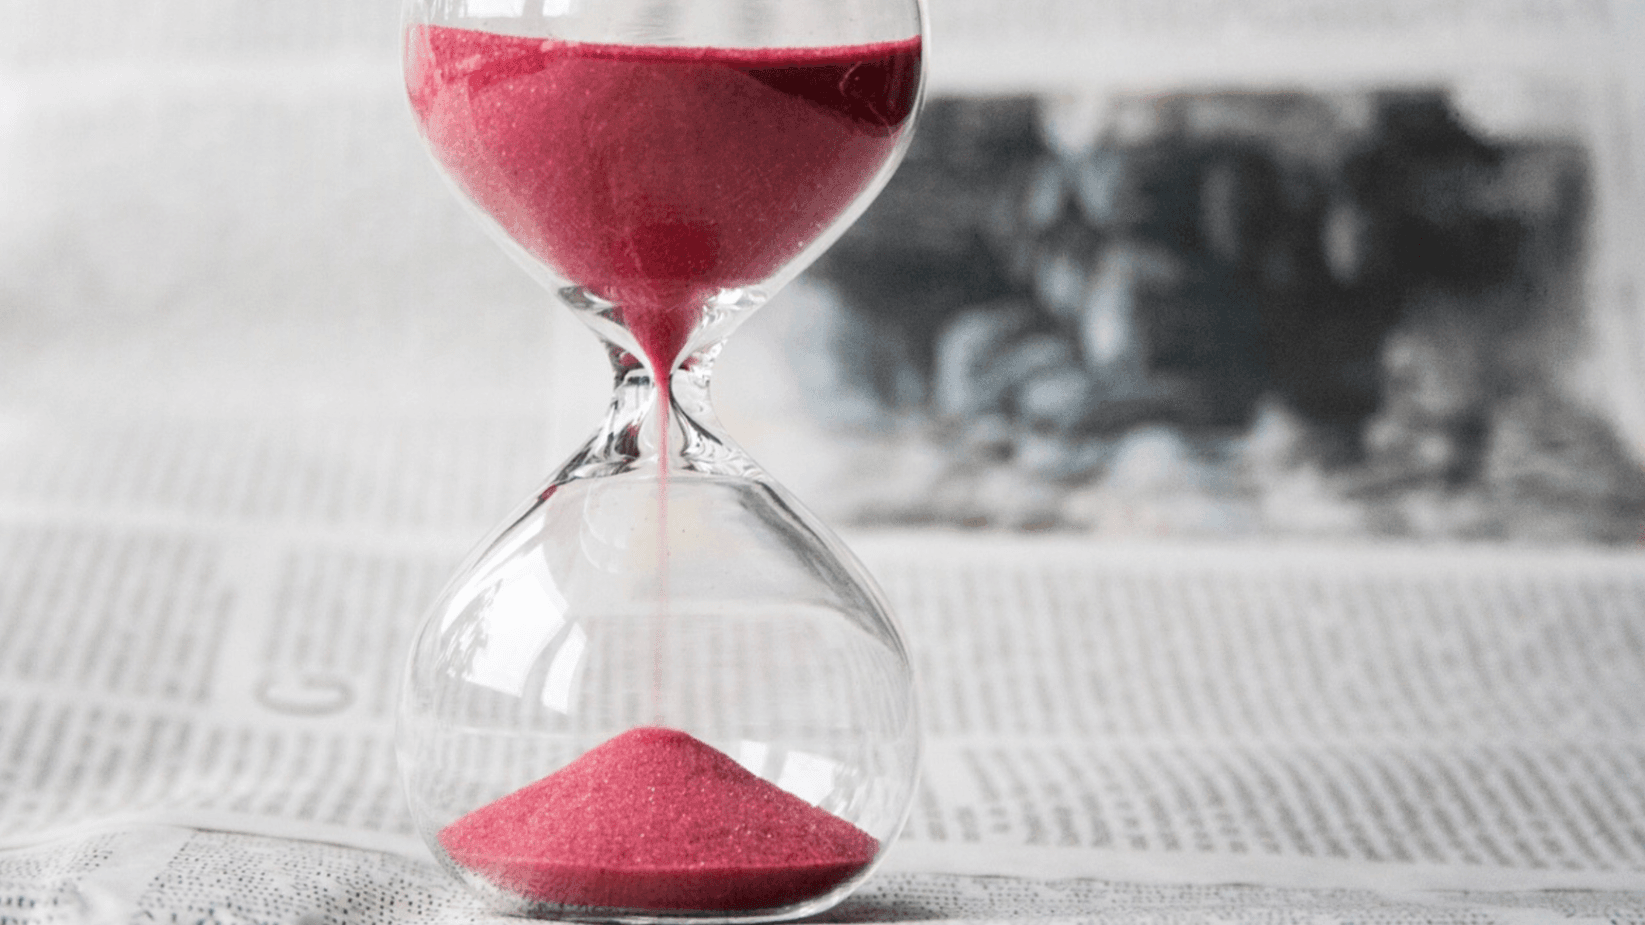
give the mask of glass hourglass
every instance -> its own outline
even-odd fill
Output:
[[[436,602],[414,640],[399,711],[397,746],[412,815],[438,860],[502,911],[525,915],[632,921],[768,921],[810,914],[836,903],[869,873],[901,829],[915,788],[920,745],[910,662],[893,619],[869,575],[841,543],[719,429],[708,401],[711,366],[727,335],[842,232],[884,183],[906,146],[921,93],[923,9],[913,0],[409,0],[403,42],[411,109],[438,163],[507,249],[603,340],[616,380],[604,424],[499,531],[482,543]]]

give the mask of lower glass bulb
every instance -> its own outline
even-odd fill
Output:
[[[557,482],[481,549],[442,595],[414,642],[400,708],[399,755],[414,819],[439,860],[503,911],[528,915],[631,921],[763,921],[809,914],[835,904],[868,874],[903,825],[916,783],[919,739],[912,672],[900,637],[872,581],[854,558],[783,490],[764,477],[639,469]]]

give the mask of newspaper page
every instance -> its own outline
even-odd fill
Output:
[[[1252,857],[1383,862],[1432,868],[1415,878],[1506,885],[1544,880],[1532,871],[1584,871],[1610,883],[1634,883],[1638,859],[1639,838],[1621,818],[1634,814],[1637,762],[1624,742],[1639,704],[1635,630],[1641,590],[1640,555],[1562,557],[1539,553],[1276,549],[1108,548],[1022,541],[1006,550],[942,546],[926,540],[918,556],[891,554],[880,567],[920,638],[931,742],[927,800],[915,811],[909,841],[1062,845],[1159,852],[1195,861]],[[1304,866],[1304,878],[1329,878],[1318,866]]]
[[[868,534],[854,540],[904,620],[922,683],[927,732],[924,783],[903,839],[861,902],[901,903],[940,884],[972,884],[940,901],[955,918],[1013,902],[1022,889],[1055,906],[1134,891],[1182,902],[1234,883],[1356,902],[1395,893],[1411,903],[1491,891],[1590,890],[1617,899],[1645,889],[1641,637],[1645,566],[1638,553],[1186,545]],[[421,890],[454,904],[405,817],[392,751],[392,698],[419,602],[430,599],[462,550],[439,532],[305,523],[148,509],[137,492],[129,509],[85,510],[69,494],[48,505],[7,505],[3,583],[7,644],[0,744],[7,773],[0,819],[12,865],[64,873],[0,878],[83,904],[72,883],[143,845],[183,889],[188,863],[249,863],[237,851],[332,858],[312,869],[415,870]],[[352,447],[384,440],[382,422],[287,431],[285,443],[331,460],[292,504],[314,504]],[[119,434],[125,459],[166,458],[153,472],[189,463],[197,446],[180,433],[141,439],[125,419],[57,428]],[[220,836],[196,842],[194,828],[387,851],[408,861]],[[976,877],[1055,883],[1040,891]],[[453,470],[447,485],[484,481]]]
[[[940,86],[986,93],[1006,88],[1055,89],[1100,81],[1148,85],[1296,82],[1311,83],[1393,73],[1421,78],[1486,63],[1513,62],[1563,68],[1571,63],[1559,49],[1606,49],[1619,22],[1631,15],[1626,4],[1595,2],[1546,3],[1539,0],[1471,0],[1439,4],[1405,0],[1259,0],[1247,3],[1181,0],[1080,3],[1075,0],[1036,0],[1014,7],[1008,15],[987,0],[932,0],[933,38],[946,47],[935,76]]]

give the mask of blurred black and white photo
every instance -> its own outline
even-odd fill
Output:
[[[889,498],[863,487],[856,518],[876,522],[1203,535],[1331,534],[1418,538],[1637,543],[1645,529],[1645,482],[1638,453],[1609,416],[1572,393],[1572,375],[1594,330],[1588,301],[1597,176],[1584,139],[1547,133],[1505,134],[1479,124],[1447,88],[1402,86],[1351,92],[1220,90],[1132,96],[951,96],[930,101],[911,155],[880,199],[811,272],[829,316],[791,345],[813,380],[811,411],[834,426],[868,433],[915,430],[947,455],[915,493]]]

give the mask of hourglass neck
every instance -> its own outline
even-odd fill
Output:
[[[572,457],[555,477],[554,483],[634,472],[674,476],[694,474],[757,479],[765,477],[757,464],[725,435],[714,414],[710,397],[711,370],[724,342],[716,343],[690,354],[674,368],[663,390],[649,365],[628,350],[607,342],[607,350],[614,376],[613,395],[600,430]]]

